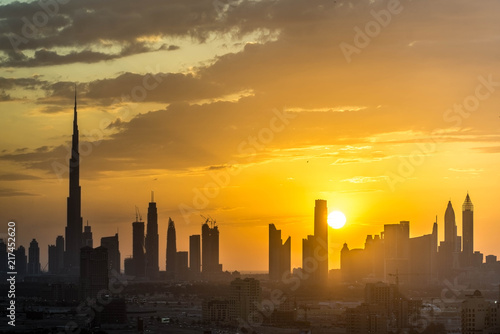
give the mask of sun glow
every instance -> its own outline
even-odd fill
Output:
[[[343,227],[344,226],[346,222],[346,218],[344,214],[342,212],[338,211],[332,211],[328,216],[328,225],[331,227],[335,229],[339,229]]]

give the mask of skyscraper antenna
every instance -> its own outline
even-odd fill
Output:
[[[151,201],[153,204],[154,200],[154,191],[151,191]]]

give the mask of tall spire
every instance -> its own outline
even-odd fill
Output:
[[[468,191],[462,207],[463,211],[473,211],[473,205],[470,198]]]
[[[79,255],[80,248],[84,245],[84,239],[82,233],[81,200],[81,189],[79,181],[80,170],[79,147],[79,134],[77,120],[77,100],[76,83],[74,87],[75,91],[74,114],[72,139],[71,156],[69,162],[69,195],[67,199],[67,217],[66,236],[65,240],[66,244],[65,265],[70,275],[79,275],[79,264],[80,260]]]
[[[75,82],[74,89],[74,112],[73,129],[73,138],[75,135],[75,133],[78,134],[77,116],[77,89],[76,84]]]

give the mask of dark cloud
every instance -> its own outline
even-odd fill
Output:
[[[192,74],[168,73],[144,74],[136,74],[127,72],[113,78],[98,80],[86,83],[77,84],[78,100],[82,103],[89,103],[101,105],[110,105],[123,99],[132,102],[160,102],[164,103],[187,102],[218,98],[228,94],[234,94],[246,88],[242,86],[234,85],[229,86],[222,83],[204,79]],[[73,99],[75,83],[69,82],[58,82],[44,86],[48,96],[38,99],[37,103],[52,105],[43,111],[48,113],[57,112],[64,110],[59,106],[64,106],[66,111]]]
[[[32,67],[60,65],[75,63],[93,63],[101,61],[106,61],[119,58],[126,56],[153,51],[143,43],[127,43],[119,53],[114,54],[110,54],[88,50],[73,52],[63,55],[59,54],[55,51],[51,51],[44,49],[37,50],[33,57],[12,57],[12,53],[10,59],[1,63],[0,66],[5,67]]]
[[[48,82],[38,79],[40,78],[12,78],[0,77],[0,90],[7,90],[19,88],[34,90],[44,86]]]
[[[34,196],[39,196],[39,195],[32,193],[27,192],[25,191],[21,191],[13,189],[10,189],[0,188],[0,197],[15,197]]]
[[[124,125],[125,123],[120,119],[122,118],[117,118],[117,119],[110,123],[106,128],[107,129],[121,129]]]
[[[176,45],[168,45],[164,44],[158,49],[161,50],[174,51],[180,49],[180,47]]]
[[[4,102],[13,100],[12,99],[11,96],[4,91],[1,91],[0,94],[0,102]]]
[[[125,49],[119,56],[149,51],[135,47],[138,39],[152,36],[191,37],[201,42],[205,40],[211,32],[222,32],[229,31],[231,27],[218,21],[218,13],[212,1],[200,0],[187,2],[180,0],[168,1],[154,0],[143,3],[128,0],[94,1],[80,2],[72,1],[62,5],[55,2],[57,7],[43,8],[38,2],[24,3],[16,2],[0,6],[0,49],[8,53],[12,50],[33,50],[38,51],[46,49],[53,52],[55,48],[83,46],[93,49],[84,54],[77,53],[63,57],[56,57],[52,54],[51,60],[61,63],[78,62],[91,62],[103,60],[107,56],[94,49],[103,41],[109,41],[117,45],[125,45]],[[3,65],[18,66],[35,66],[37,58],[17,60],[11,58]],[[176,46],[169,46],[167,50],[174,50]],[[47,56],[42,54],[37,57]]]

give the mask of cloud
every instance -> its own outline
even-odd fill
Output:
[[[500,153],[500,146],[491,146],[487,147],[477,147],[474,149],[482,153],[491,153],[495,154],[496,153]]]
[[[0,188],[0,197],[15,197],[34,196],[39,196],[39,195],[31,193],[25,191],[21,191],[13,189],[5,188]]]
[[[387,179],[387,177],[385,176],[372,177],[364,176],[357,176],[350,178],[341,180],[340,182],[346,182],[358,184],[361,183],[368,183],[379,182]]]
[[[466,169],[453,168],[449,168],[448,170],[453,172],[464,173],[475,175],[477,175],[483,172],[485,170],[481,169],[476,169],[472,168]]]
[[[39,177],[27,174],[15,173],[11,173],[9,174],[0,174],[0,181],[12,181],[29,180],[33,180],[42,179]]]
[[[87,103],[92,105],[107,106],[123,101],[134,102],[144,101],[165,103],[186,102],[193,102],[221,98],[228,95],[240,92],[245,87],[231,86],[201,78],[193,74],[169,73],[153,73],[139,74],[127,72],[115,77],[77,84],[78,98],[81,103]],[[56,106],[62,105],[66,107],[72,102],[74,91],[74,83],[62,81],[45,85],[46,96],[38,99],[36,103],[44,105],[52,105],[42,111],[52,113],[64,110]]]

